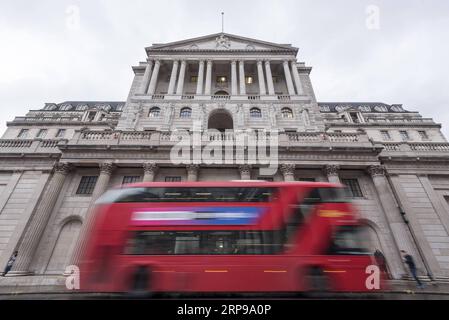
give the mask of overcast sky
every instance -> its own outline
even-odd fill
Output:
[[[221,28],[221,11],[225,11],[225,32],[277,43],[290,43],[300,49],[297,59],[314,68],[311,75],[318,102],[338,101],[347,102],[372,101],[390,103],[402,103],[406,109],[420,111],[424,117],[432,117],[443,126],[443,132],[449,138],[449,91],[447,78],[449,74],[449,0],[366,1],[362,0],[290,1],[233,0],[221,1],[207,0],[203,1],[85,0],[38,0],[0,0],[0,133],[6,129],[5,123],[17,116],[23,115],[30,109],[42,108],[45,102],[61,102],[67,100],[126,100],[133,76],[131,66],[145,59],[144,47],[156,43],[170,42],[220,32]]]

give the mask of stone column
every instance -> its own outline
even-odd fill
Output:
[[[289,67],[289,63],[286,59],[283,63],[285,77],[287,85],[288,91],[288,92],[290,96],[295,95],[295,90],[293,84],[291,75]]]
[[[251,180],[251,166],[249,165],[244,164],[239,166],[239,170],[241,178],[241,180]]]
[[[244,61],[242,60],[239,61],[239,65],[240,87],[240,95],[246,95],[246,86],[244,66]]]
[[[284,177],[284,181],[295,181],[294,175],[295,169],[295,164],[288,163],[286,164],[281,164],[280,169],[280,170]]]
[[[262,62],[261,60],[258,60],[257,63],[258,76],[259,88],[259,94],[262,95],[266,95],[265,83],[264,78]]]
[[[299,95],[303,95],[304,93],[300,78],[297,67],[296,61],[291,61],[291,67],[295,84],[297,93]]]
[[[390,247],[391,252],[387,252],[388,255],[386,257],[390,267],[393,278],[397,279],[401,277],[405,272],[401,257],[400,250],[403,249],[409,252],[414,252],[413,248],[410,248],[408,244],[411,240],[409,237],[407,228],[401,216],[400,210],[397,206],[385,174],[386,174],[385,168],[380,165],[369,166],[367,170],[371,176],[384,212],[386,220],[392,232],[395,244]],[[416,260],[419,257],[415,257]]]
[[[273,81],[271,72],[270,61],[266,59],[265,64],[266,78],[267,82],[268,90],[269,95],[273,95],[275,94]]]
[[[70,165],[66,163],[56,163],[53,176],[45,189],[40,200],[35,210],[34,214],[30,223],[18,248],[18,255],[12,269],[8,275],[12,276],[17,275],[25,275],[31,273],[29,269],[33,258],[53,210],[62,188],[66,177],[70,169]]]
[[[176,94],[178,95],[182,95],[183,93],[183,89],[185,77],[186,63],[186,62],[184,59],[181,63],[181,65],[178,82]]]
[[[206,77],[205,90],[205,95],[211,95],[211,90],[212,72],[212,65],[213,65],[211,60],[208,60],[207,63]]]
[[[139,92],[141,94],[146,94],[149,85],[153,62],[152,60],[149,60],[145,70],[141,85]]]
[[[186,166],[187,174],[187,180],[190,181],[197,181],[198,179],[199,165],[195,164],[191,164]]]
[[[143,164],[144,172],[143,182],[153,182],[158,168],[157,164],[154,162],[148,162]]]
[[[154,66],[153,72],[152,73],[151,80],[149,86],[148,93],[149,95],[153,95],[155,93],[157,82],[159,72],[160,68],[160,61],[158,60],[156,60]]]
[[[231,62],[231,95],[235,96],[236,95],[238,94],[237,89],[237,77],[236,62],[237,61],[233,60]]]
[[[340,168],[339,165],[326,165],[323,170],[328,179],[329,182],[332,183],[341,183],[339,177],[338,172]]]
[[[197,88],[196,93],[197,95],[201,95],[202,93],[204,78],[204,61],[200,60],[202,61],[199,61],[199,67],[197,79]]]
[[[176,82],[178,68],[179,62],[175,60],[176,61],[173,61],[172,71],[171,73],[169,85],[167,94],[168,93],[170,95],[174,94],[174,90]]]

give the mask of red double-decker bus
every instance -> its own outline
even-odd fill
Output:
[[[240,182],[227,182],[142,183],[127,185],[107,191],[97,202],[94,214],[95,219],[88,238],[84,257],[80,269],[81,290],[95,292],[290,292],[313,291],[368,291],[373,289],[366,286],[368,266],[375,264],[372,254],[366,251],[364,243],[367,239],[354,207],[345,199],[343,186],[326,183],[296,182]]]

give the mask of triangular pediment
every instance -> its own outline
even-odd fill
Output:
[[[250,50],[261,51],[286,50],[297,51],[297,48],[284,44],[278,44],[244,37],[223,33],[218,33],[211,35],[163,44],[154,44],[150,47],[147,48],[147,51],[156,50],[218,50],[235,50],[252,51]]]

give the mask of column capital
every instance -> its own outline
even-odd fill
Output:
[[[161,61],[160,59],[154,59],[154,63],[160,65]]]
[[[337,176],[338,178],[338,171],[340,170],[340,166],[338,165],[326,165],[323,169],[323,170],[327,177],[332,176]]]
[[[270,65],[271,61],[272,60],[266,59],[262,60],[264,61],[265,65]]]
[[[198,62],[200,64],[204,64],[205,62],[205,60],[203,59],[199,59]]]
[[[153,162],[144,162],[143,165],[144,173],[149,174],[153,174],[157,171],[158,167],[157,163]]]
[[[231,62],[232,65],[236,65],[237,61],[236,59],[232,59]]]
[[[367,168],[367,172],[371,175],[371,177],[381,176],[385,176],[386,174],[386,170],[384,166],[382,165],[372,165]]]
[[[173,63],[175,64],[179,64],[179,60],[177,59],[172,59]]]
[[[280,165],[280,170],[283,175],[293,175],[295,170],[295,164],[291,163],[284,163]]]
[[[212,65],[213,60],[209,59],[206,60],[208,65]]]
[[[61,163],[59,162],[54,165],[54,169],[56,173],[61,173],[59,174],[67,175],[70,171],[72,169],[72,165],[69,163]]]
[[[262,65],[264,61],[261,59],[257,59],[257,65]]]
[[[239,64],[243,65],[245,62],[245,60],[243,59],[238,59]]]
[[[100,174],[104,174],[111,175],[115,167],[113,163],[111,162],[104,162],[99,164],[100,170]]]
[[[181,59],[180,62],[181,60],[181,64],[186,65],[187,61],[186,59]]]
[[[186,169],[189,175],[190,174],[197,174],[198,171],[200,167],[198,164],[188,164],[187,166],[186,164]]]
[[[290,61],[291,60],[286,59],[284,61],[283,59],[283,64],[288,66],[288,65]]]
[[[247,164],[242,164],[238,166],[239,171],[241,175],[244,174],[250,174],[251,172],[252,166]]]

